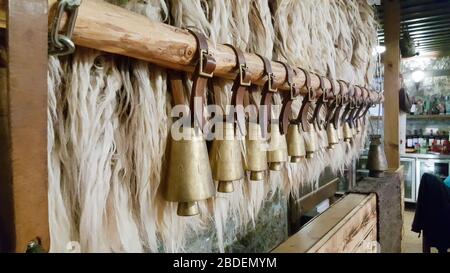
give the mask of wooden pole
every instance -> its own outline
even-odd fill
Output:
[[[3,251],[25,252],[27,243],[37,237],[41,240],[43,248],[48,250],[49,244],[47,185],[48,176],[47,171],[47,66],[48,60],[47,53],[48,19],[47,0],[29,0],[25,1],[9,0],[7,10],[7,38],[8,65],[7,86],[8,90],[6,97],[8,102],[6,116],[8,128],[0,140],[1,150],[5,152],[8,160],[1,160],[2,177],[0,192],[0,212],[1,246]]]
[[[132,57],[153,63],[166,68],[192,72],[195,64],[196,40],[188,31],[165,24],[151,21],[146,17],[101,0],[82,1],[80,6],[73,36],[73,40],[77,45],[116,54]],[[230,47],[219,44],[215,47],[209,42],[210,49],[217,62],[215,76],[228,79],[234,79],[236,75],[236,64],[234,52]],[[261,85],[265,84],[263,62],[256,54],[245,54],[248,67],[248,71],[254,84]],[[272,66],[275,77],[275,83],[284,83],[286,75],[284,66],[276,62],[272,62]],[[294,81],[297,86],[303,86],[305,82],[305,74],[296,68]],[[49,0],[50,18],[53,19],[53,14],[56,7],[56,0]],[[312,75],[312,86],[317,89],[320,83],[317,75]],[[370,98],[375,102],[379,99],[377,93],[371,92]],[[288,84],[284,84],[280,89],[289,90]],[[331,83],[325,79],[326,87],[331,88]],[[360,97],[361,93],[356,93],[354,97]],[[339,89],[339,85],[335,82],[336,88]],[[362,85],[365,83],[352,83]],[[343,90],[344,95],[348,90]],[[322,94],[318,91],[317,96]],[[305,89],[303,94],[307,94]]]
[[[387,0],[383,1],[384,7],[384,12],[385,28],[384,30],[386,50],[384,58],[384,94],[385,98],[384,109],[384,142],[385,152],[388,163],[388,168],[396,170],[400,165],[400,161],[399,148],[400,142],[399,127],[400,123],[399,108],[400,73],[400,50],[399,46],[400,32],[400,0]]]

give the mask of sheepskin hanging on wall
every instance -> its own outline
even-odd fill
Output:
[[[187,218],[177,216],[175,204],[165,201],[159,191],[165,164],[166,147],[171,121],[171,98],[167,88],[167,77],[164,69],[141,61],[78,47],[74,55],[62,58],[50,57],[48,73],[49,90],[48,107],[49,215],[52,252],[67,252],[71,242],[79,242],[81,252],[146,252],[225,251],[225,247],[257,225],[256,218],[265,202],[270,202],[279,190],[286,196],[292,194],[297,197],[307,190],[315,187],[321,173],[327,165],[335,172],[340,171],[356,157],[365,140],[366,128],[356,137],[352,145],[341,141],[332,152],[325,149],[326,133],[317,132],[321,148],[314,159],[298,164],[287,164],[281,172],[268,171],[264,182],[249,182],[247,178],[235,183],[234,192],[229,194],[219,194],[214,198],[200,204],[201,216]],[[214,44],[229,43],[245,51],[260,54],[270,59],[283,61],[335,79],[341,79],[362,85],[369,85],[372,79],[373,63],[371,52],[376,40],[375,22],[372,8],[364,1],[234,0],[225,1],[205,0],[145,0],[109,0],[113,3],[145,15],[151,20],[169,23],[176,26],[196,29],[208,36]],[[214,99],[223,108],[230,104],[231,82],[214,78]],[[187,243],[206,231],[211,233],[211,246],[206,243],[196,249]],[[254,101],[260,101],[260,92],[254,92]],[[298,112],[301,102],[294,103],[294,112]],[[241,142],[243,156],[247,147]]]

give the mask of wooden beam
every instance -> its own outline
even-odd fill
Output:
[[[167,68],[190,72],[194,69],[196,58],[196,41],[193,35],[186,30],[178,28],[165,24],[151,21],[146,17],[101,0],[83,1],[79,9],[73,36],[73,40],[77,45],[116,54],[123,55],[143,60]],[[234,79],[236,75],[236,64],[234,51],[229,47],[219,44],[215,47],[211,42],[209,44],[211,51],[217,62],[215,76],[228,79]],[[248,72],[251,76],[252,84],[261,85],[265,83],[263,62],[256,54],[245,54],[248,67]],[[272,66],[275,77],[275,83],[282,84],[285,80],[286,74],[284,66],[277,62],[272,62]],[[305,82],[305,75],[301,70],[295,69],[294,83],[298,86],[303,86]],[[320,84],[319,77],[312,75],[312,88],[318,88]],[[48,0],[51,15],[55,9],[56,0]],[[376,92],[370,92],[370,99],[378,103],[379,97]],[[289,86],[285,83],[279,90],[289,90]],[[326,87],[331,88],[330,80],[325,80]],[[345,87],[342,93],[346,94],[348,91]],[[353,96],[360,97],[359,91]],[[365,85],[361,81],[354,84]],[[307,90],[303,90],[303,95],[307,94]],[[335,85],[338,90],[339,86],[335,81]],[[321,95],[320,90],[317,95]]]
[[[7,251],[25,252],[28,242],[38,237],[46,250],[49,246],[49,237],[47,193],[47,68],[48,4],[47,0],[29,0],[25,1],[9,0],[7,10],[7,50],[8,54],[7,97],[8,102],[7,109],[8,130],[6,138],[0,142],[8,156],[6,173],[10,173],[10,179],[2,181],[1,187],[2,197],[1,201],[2,250]],[[3,188],[8,192],[3,194]]]
[[[400,72],[400,50],[399,46],[400,32],[400,0],[387,0],[383,1],[385,14],[385,41],[386,51],[384,55],[384,94],[385,98],[384,109],[384,146],[389,169],[397,169],[400,165],[400,159],[399,148],[400,142],[399,127],[400,123],[399,108]]]

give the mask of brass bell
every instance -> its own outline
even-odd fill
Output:
[[[338,132],[335,127],[332,123],[329,123],[327,126],[327,133],[328,147],[329,149],[333,149],[335,145],[339,143]]]
[[[359,120],[356,124],[356,131],[358,135],[361,131],[361,126]]]
[[[267,155],[266,151],[265,142],[262,136],[261,128],[259,124],[250,122],[248,125],[246,140],[246,170],[250,171],[250,180],[256,181],[260,181],[264,179],[264,174],[267,169]]]
[[[191,216],[199,213],[199,209],[197,201],[205,200],[214,196],[215,192],[214,184],[212,178],[208,155],[207,147],[204,139],[202,133],[190,127],[184,127],[184,138],[176,141],[172,136],[169,145],[169,161],[167,173],[167,182],[163,186],[163,195],[166,200],[173,202],[178,202],[177,214],[181,216]]]
[[[271,138],[270,139],[269,146],[267,154],[267,160],[269,164],[269,169],[273,171],[277,171],[281,170],[283,163],[287,161],[287,147],[285,135],[281,135],[279,125],[277,124],[271,124],[270,127],[271,129],[270,134]]]
[[[311,159],[314,158],[314,154],[317,148],[317,137],[314,130],[309,131],[305,132],[304,131],[305,136],[305,140],[306,156],[307,159]]]
[[[348,123],[349,122],[345,122],[344,125],[343,129],[344,133],[344,141],[347,142],[351,142],[351,141],[353,137],[353,133],[352,129]]]
[[[371,140],[369,148],[367,163],[367,167],[369,171],[369,177],[383,177],[385,172],[388,168],[386,157],[381,141],[381,137],[382,136],[378,135],[371,136]]]
[[[297,163],[301,161],[300,160],[306,156],[305,143],[303,136],[300,134],[299,130],[299,126],[295,124],[290,124],[288,128],[287,135],[287,141],[288,155],[292,158],[289,160],[293,163]]]
[[[210,161],[213,179],[218,181],[218,192],[227,193],[233,192],[233,182],[242,179],[244,175],[243,168],[240,143],[236,138],[234,134],[234,124],[229,122],[216,123],[216,132],[222,132],[219,138],[214,140],[212,146],[210,156]]]
[[[337,133],[338,137],[338,138],[340,142],[344,140],[344,129],[343,129],[344,127],[342,123],[340,123],[338,127]]]
[[[356,124],[353,124],[352,129],[353,136],[356,136],[358,133]]]

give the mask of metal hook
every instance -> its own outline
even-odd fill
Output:
[[[75,28],[75,24],[78,13],[78,8],[81,4],[81,0],[60,0],[58,4],[56,15],[52,27],[50,34],[49,41],[49,54],[59,56],[71,54],[75,51],[75,44],[71,40]],[[64,12],[69,13],[67,21],[67,28],[65,34],[59,33],[60,28],[62,19]]]

